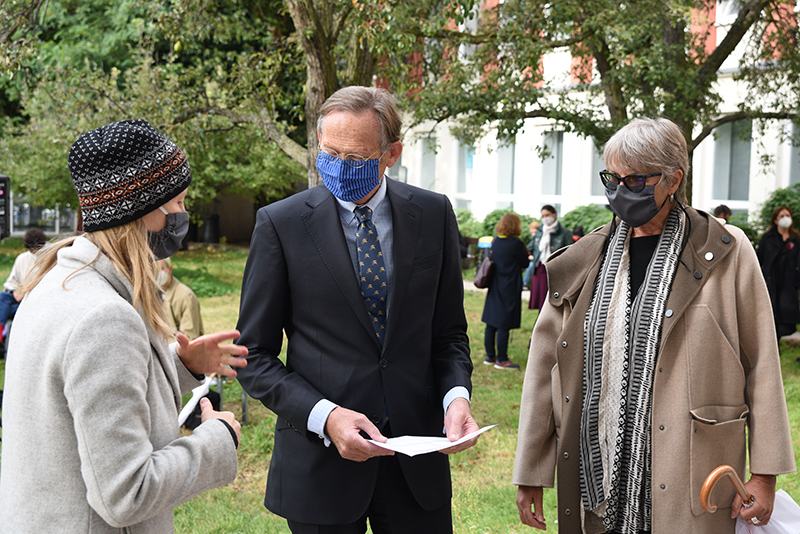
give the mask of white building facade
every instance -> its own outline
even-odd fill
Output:
[[[593,141],[574,133],[559,131],[552,122],[542,119],[528,119],[512,145],[502,146],[492,133],[480,140],[474,149],[463,145],[451,135],[448,124],[423,124],[414,132],[407,132],[401,161],[390,172],[392,176],[418,186],[446,194],[455,208],[469,209],[480,221],[492,210],[510,208],[519,213],[538,217],[542,206],[551,203],[562,215],[579,206],[607,203],[598,173],[605,167]],[[692,206],[709,211],[724,203],[735,213],[748,212],[752,217],[772,191],[800,182],[800,148],[781,141],[777,125],[771,125],[764,134],[754,127],[749,140],[742,140],[740,132],[751,130],[749,122],[741,121],[726,124],[718,128],[695,149],[692,163]],[[723,114],[737,112],[745,88],[733,80],[740,56],[734,53],[720,70],[717,89],[722,99],[721,110]],[[568,86],[572,61],[568,50],[553,52],[542,64],[549,86]],[[729,2],[718,2],[717,7],[716,43],[720,43],[730,22]],[[544,145],[549,156],[543,160],[538,153]],[[416,132],[427,132],[423,138],[415,139]],[[769,156],[767,166],[762,161],[762,156]]]

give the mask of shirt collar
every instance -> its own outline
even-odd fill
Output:
[[[381,180],[379,188],[366,204],[360,205],[353,203],[355,202],[344,201],[335,197],[338,204],[339,211],[342,218],[349,223],[355,218],[354,209],[361,206],[368,206],[374,214],[377,208],[385,198],[387,190],[387,180],[385,176]]]

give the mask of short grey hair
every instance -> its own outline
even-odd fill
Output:
[[[317,123],[317,127],[320,137],[323,131],[324,119],[327,115],[333,112],[346,112],[356,114],[371,110],[375,113],[379,121],[381,129],[381,150],[385,152],[391,144],[401,139],[402,120],[394,98],[390,92],[381,88],[357,86],[349,86],[338,90],[326,100],[320,108]]]
[[[671,120],[664,118],[636,118],[616,132],[605,145],[603,156],[607,168],[613,163],[639,173],[661,172],[667,189],[673,185],[673,176],[676,170],[682,170],[683,177],[675,195],[682,204],[686,203],[685,191],[689,166],[688,154],[686,141],[680,129]]]

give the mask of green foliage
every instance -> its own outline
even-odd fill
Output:
[[[489,236],[496,235],[495,228],[498,223],[503,216],[508,213],[517,213],[509,208],[504,209],[497,209],[488,213],[484,219],[483,224],[483,232],[482,236]]]
[[[755,222],[750,221],[747,213],[736,213],[731,216],[727,224],[738,227],[744,232],[748,239],[754,247],[757,247],[760,237],[762,233],[760,225]]]
[[[795,228],[798,228],[798,220],[800,217],[800,184],[795,184],[788,187],[777,189],[772,192],[761,207],[758,221],[760,229],[762,233],[769,229],[772,225],[772,212],[780,206],[788,206],[791,210],[793,214],[793,223]]]
[[[13,190],[37,204],[77,205],[66,163],[69,147],[80,134],[109,122],[129,118],[145,118],[185,150],[194,174],[187,204],[196,208],[213,201],[221,193],[238,193],[262,204],[285,196],[306,179],[304,166],[286,156],[257,124],[238,123],[203,110],[212,107],[245,111],[257,105],[266,106],[273,114],[273,119],[291,134],[302,124],[302,74],[306,70],[293,45],[288,44],[279,27],[263,25],[264,17],[286,27],[286,20],[280,18],[280,2],[254,4],[246,0],[221,0],[208,3],[196,12],[188,5],[169,5],[153,0],[85,0],[54,0],[38,33],[37,53],[25,67],[26,84],[9,86],[10,77],[0,78],[0,91],[19,90],[26,120],[0,118],[0,171],[12,177]],[[173,40],[180,40],[180,53],[172,52]]]
[[[173,266],[173,276],[177,278],[183,283],[190,287],[198,297],[205,297],[220,296],[240,292],[241,286],[223,282],[215,275],[211,273],[204,266],[196,269]]]
[[[456,215],[460,232],[466,237],[478,238],[482,237],[495,235],[494,229],[501,217],[507,213],[517,213],[510,209],[500,209],[490,212],[485,218],[483,222],[479,222],[471,211],[464,209],[456,209]],[[531,237],[529,226],[531,222],[537,219],[529,215],[525,215],[517,214],[521,220],[522,233],[520,238],[525,244],[529,241]]]
[[[470,210],[460,208],[455,210],[459,230],[464,237],[478,238],[483,236],[483,224],[476,219]]]
[[[599,205],[593,204],[592,205],[580,206],[572,210],[563,216],[560,220],[562,226],[572,229],[576,226],[582,226],[586,235],[595,229],[608,223],[613,217],[613,212]]]

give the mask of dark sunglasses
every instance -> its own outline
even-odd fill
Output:
[[[603,169],[599,174],[602,182],[605,188],[611,191],[616,190],[618,185],[622,184],[633,192],[640,192],[644,189],[647,179],[658,176],[662,176],[662,173],[655,173],[644,175],[640,175],[634,174],[623,177]]]

